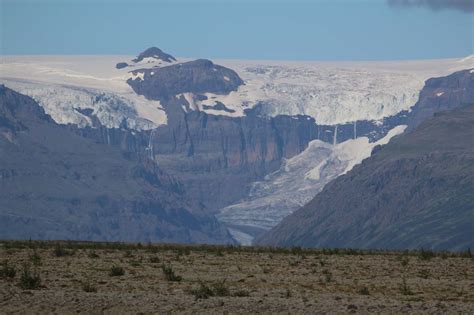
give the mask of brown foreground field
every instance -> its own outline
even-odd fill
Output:
[[[122,244],[112,243],[2,241],[0,245],[0,313],[45,313],[68,314],[72,313],[105,314],[131,313],[136,314],[163,313],[243,314],[256,313],[276,314],[323,313],[474,313],[474,260],[470,252],[460,253],[434,253],[430,251],[396,252],[342,250],[314,250],[237,247]]]

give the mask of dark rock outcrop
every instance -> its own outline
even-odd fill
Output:
[[[124,153],[115,145],[105,145],[76,134],[77,130],[57,125],[33,99],[1,86],[0,91],[0,239],[63,239],[177,242],[198,243],[233,243],[227,231],[221,227],[214,217],[203,212],[200,205],[186,197],[180,184],[149,160],[132,156],[125,158]]]
[[[116,64],[116,69],[122,69],[129,66],[128,65],[126,62],[120,62]]]
[[[257,244],[281,246],[378,248],[400,249],[415,248],[423,248],[461,250],[474,246],[474,106],[472,105],[446,112],[436,114],[435,117],[421,124],[417,129],[398,138],[381,148],[372,156],[348,173],[330,183],[308,204],[285,219],[276,227],[257,240]],[[428,89],[433,81],[427,81]],[[421,93],[420,102],[425,94]]]
[[[138,55],[136,59],[131,60],[136,63],[141,61],[145,58],[156,58],[162,60],[162,61],[170,63],[177,60],[173,57],[173,56],[164,52],[160,49],[156,47],[150,47]]]
[[[132,74],[142,73],[145,79],[129,79],[127,82],[137,94],[142,95],[149,99],[165,101],[175,97],[177,94],[190,92],[197,94],[206,93],[227,94],[238,89],[240,85],[244,84],[242,80],[235,71],[222,66],[216,65],[208,60],[201,59],[159,68],[133,70]]]

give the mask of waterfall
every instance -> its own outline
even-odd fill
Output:
[[[152,129],[150,134],[149,141],[147,149],[150,153],[150,157],[154,162],[154,156],[153,145],[152,141],[155,129]]]
[[[357,121],[354,121],[353,128],[354,126],[354,139],[358,138],[357,137],[357,126],[356,125]]]
[[[338,125],[335,126],[333,141],[333,145],[336,145],[337,143],[337,139]]]
[[[110,139],[109,129],[107,127],[106,129],[107,141],[107,145],[110,145],[111,144]]]

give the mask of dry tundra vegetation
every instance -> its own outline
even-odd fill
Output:
[[[105,243],[75,242],[1,241],[0,249],[0,313],[54,313],[61,314],[78,313],[105,314],[192,313],[218,314],[251,313],[283,314],[306,313],[474,313],[474,259],[470,251],[460,253],[434,252],[425,250],[399,252],[332,249],[268,248],[228,246]]]

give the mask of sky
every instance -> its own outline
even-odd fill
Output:
[[[173,55],[180,57],[223,59],[305,60],[390,60],[446,58],[463,57],[474,53],[474,1],[470,0],[255,0],[128,0],[0,0],[0,55],[53,55],[70,54],[135,55],[151,46],[156,46]]]

